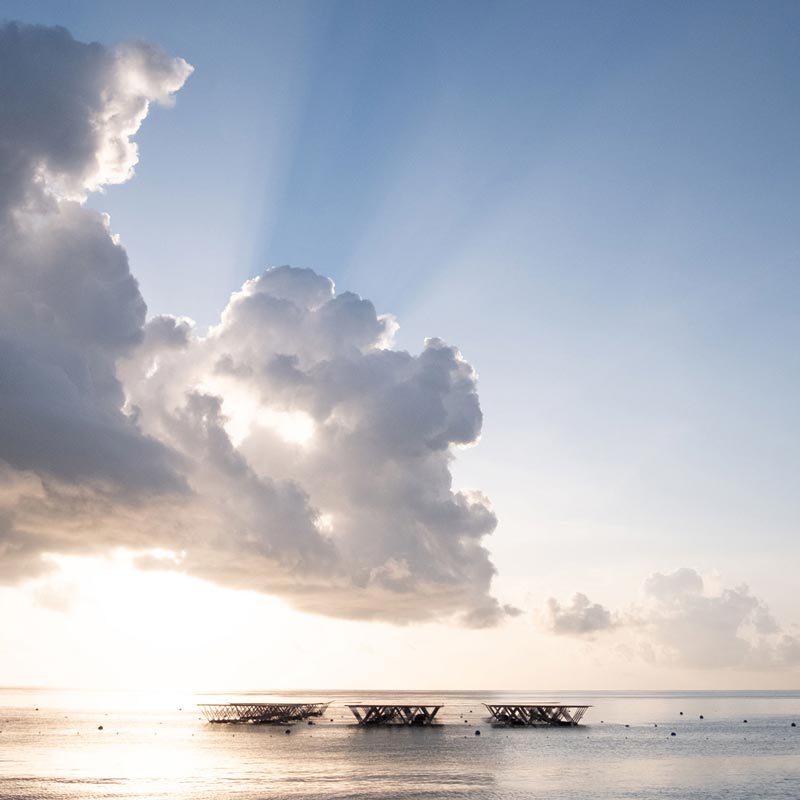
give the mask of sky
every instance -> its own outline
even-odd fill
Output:
[[[797,598],[800,442],[798,154],[800,9],[795,3],[177,3],[0,2],[0,19],[24,24],[0,33],[0,581],[0,684],[209,688],[797,688],[800,677],[800,609]]]

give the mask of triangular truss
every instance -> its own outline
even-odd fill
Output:
[[[330,703],[251,703],[202,704],[198,706],[208,721],[215,723],[283,723],[322,716]]]
[[[511,725],[548,725],[575,726],[579,723],[590,706],[565,705],[560,704],[484,704],[495,722]]]
[[[428,725],[432,724],[436,715],[442,706],[438,705],[356,704],[348,705],[360,725],[383,724]]]

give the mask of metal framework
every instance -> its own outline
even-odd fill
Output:
[[[407,705],[347,704],[360,725],[380,724],[429,725],[434,723],[435,716],[443,705]]]
[[[578,725],[586,712],[591,706],[583,706],[556,704],[484,704],[492,717],[497,722],[512,725],[542,725],[573,726]]]
[[[330,703],[251,703],[199,704],[200,709],[209,723],[284,723],[301,720],[311,717],[320,717],[326,710]]]

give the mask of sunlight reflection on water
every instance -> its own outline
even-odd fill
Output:
[[[4,798],[240,798],[247,800],[269,797],[310,798],[380,797],[391,798],[568,798],[601,800],[605,798],[800,798],[800,728],[790,728],[791,720],[800,724],[800,693],[610,693],[558,694],[558,699],[595,705],[578,729],[514,729],[490,726],[480,700],[552,700],[556,694],[490,693],[406,693],[402,698],[446,703],[435,728],[358,728],[343,702],[374,699],[376,693],[317,692],[309,697],[334,701],[324,719],[287,726],[207,725],[196,706],[219,698],[163,693],[154,695],[0,689],[0,796]],[[291,699],[309,699],[308,694],[291,693]]]

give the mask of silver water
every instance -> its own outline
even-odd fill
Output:
[[[259,798],[551,798],[583,800],[673,798],[800,799],[800,692],[410,692],[332,691],[199,695],[171,692],[154,694],[0,689],[0,798],[71,798],[236,798],[244,800]],[[196,703],[222,700],[331,699],[332,703],[324,719],[282,726],[210,725],[201,718]],[[580,727],[523,729],[491,726],[482,705],[481,701],[570,702],[593,705]],[[357,727],[344,702],[411,701],[446,704],[435,727]]]

